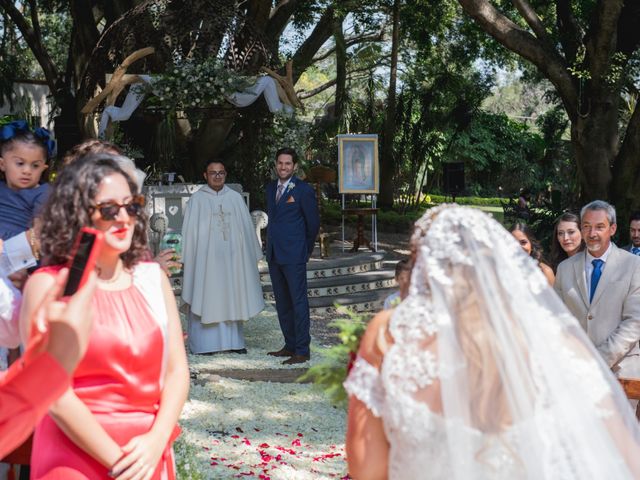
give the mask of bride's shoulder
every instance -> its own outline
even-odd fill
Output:
[[[358,354],[373,366],[379,369],[382,363],[382,360],[387,347],[392,341],[388,331],[388,326],[394,309],[388,309],[380,312],[371,319],[363,335],[361,340]]]

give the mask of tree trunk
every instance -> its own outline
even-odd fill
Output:
[[[336,64],[336,79],[335,102],[335,122],[338,129],[342,124],[344,109],[346,101],[346,66],[347,56],[346,47],[343,29],[343,25],[344,15],[336,15],[334,22],[334,32]]]
[[[393,176],[395,170],[394,165],[393,143],[395,135],[396,99],[396,90],[399,38],[399,14],[400,0],[394,0],[392,15],[393,21],[390,74],[386,116],[382,142],[382,152],[380,166],[380,188],[379,205],[383,208],[389,208],[393,207],[393,195],[394,191]]]
[[[571,142],[573,147],[578,173],[580,189],[580,198],[583,204],[595,199],[605,200],[609,198],[609,190],[612,178],[611,168],[618,153],[619,143],[619,137],[617,120],[618,112],[618,96],[613,93],[606,94],[602,93],[598,96],[592,96],[586,113],[575,117],[571,124]]]
[[[71,92],[67,92],[57,103],[60,108],[60,114],[54,118],[54,129],[57,145],[58,158],[62,158],[65,153],[74,146],[84,140],[82,136],[77,114],[79,108],[77,100],[77,96],[72,94]]]
[[[640,109],[637,101],[636,103],[631,118],[627,126],[623,143],[613,168],[613,177],[610,191],[611,199],[618,208],[620,221],[624,221],[625,226],[631,212],[640,210],[640,176],[640,142]]]

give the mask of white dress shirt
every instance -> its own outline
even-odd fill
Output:
[[[278,187],[279,185],[283,185],[284,188],[282,190],[282,196],[287,191],[287,187],[290,182],[292,178],[291,176],[290,178],[285,181],[287,182],[281,183],[280,179],[279,181],[278,179],[278,184],[276,187],[276,191],[275,198],[277,198],[278,194]]]
[[[33,255],[31,246],[26,237],[26,233],[23,232],[4,241],[4,247],[2,253],[0,253],[0,275],[8,276],[16,271],[36,266],[37,262]]]

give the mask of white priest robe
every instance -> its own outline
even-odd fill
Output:
[[[188,321],[189,346],[192,353],[205,353],[246,348],[242,330],[243,322],[261,311],[264,307],[264,303],[257,262],[263,257],[249,211],[241,195],[237,192],[225,186],[218,192],[205,185],[191,197],[187,204],[182,228],[183,244],[182,258],[184,274],[182,292],[182,300],[190,306]]]

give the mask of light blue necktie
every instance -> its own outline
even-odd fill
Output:
[[[594,296],[597,286],[602,274],[602,268],[604,261],[600,259],[595,259],[591,261],[594,268],[592,272],[590,286],[590,304]]]
[[[632,247],[631,252],[632,254],[636,255],[640,255],[640,247]]]

